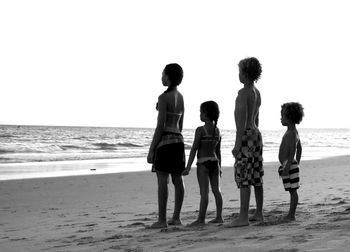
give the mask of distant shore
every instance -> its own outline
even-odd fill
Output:
[[[183,226],[171,227],[161,230],[152,230],[145,228],[157,219],[157,191],[155,174],[148,171],[109,174],[72,176],[48,178],[0,181],[0,216],[2,233],[0,239],[0,251],[10,251],[142,251],[278,251],[347,251],[350,244],[350,174],[349,170],[350,156],[340,156],[318,160],[301,161],[301,187],[299,191],[300,203],[297,210],[297,222],[280,224],[277,219],[288,210],[289,194],[285,192],[276,171],[279,163],[274,162],[265,164],[264,189],[264,207],[265,223],[253,223],[248,227],[234,229],[215,224],[196,229],[185,226],[196,219],[199,201],[199,191],[195,171],[185,178],[186,191],[182,214]],[[233,180],[233,167],[223,167],[223,174],[221,188],[224,200],[224,222],[229,223],[239,210],[239,192]],[[173,187],[170,183],[168,217],[172,214],[174,194]],[[216,208],[211,194],[208,210],[208,220],[214,216]],[[252,191],[251,208],[255,206],[254,195]]]

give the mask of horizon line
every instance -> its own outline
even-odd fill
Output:
[[[0,123],[0,126],[23,127],[21,126],[28,127],[67,127],[86,128],[90,127],[91,128],[124,128],[143,129],[155,129],[155,127],[143,126],[101,126],[81,125],[62,125],[42,124],[4,124]],[[317,129],[340,130],[350,130],[350,128],[344,127],[298,127],[298,129],[304,129],[308,130]],[[276,131],[284,129],[284,127],[282,128],[275,128],[271,129],[265,128],[258,128],[261,130],[276,130]],[[219,127],[220,129],[225,130],[237,130],[234,128],[229,128]],[[182,128],[185,130],[193,130],[197,128],[197,127],[193,128]]]

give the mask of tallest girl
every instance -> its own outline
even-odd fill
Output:
[[[185,159],[184,142],[182,134],[184,111],[184,102],[182,94],[178,91],[177,87],[181,83],[183,76],[183,71],[180,65],[174,63],[166,65],[162,75],[162,84],[168,88],[164,93],[159,96],[157,105],[158,115],[157,124],[147,158],[148,162],[153,164],[153,171],[157,173],[158,185],[158,206],[159,210],[158,221],[152,224],[151,228],[163,228],[169,225],[181,225],[180,214],[184,196],[184,184],[181,175],[185,168]],[[172,219],[167,222],[166,214],[168,195],[168,186],[169,174],[171,175],[172,181],[175,187],[175,205]]]

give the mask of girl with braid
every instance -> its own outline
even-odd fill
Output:
[[[210,221],[209,223],[223,223],[222,212],[222,208],[223,202],[220,190],[219,183],[221,172],[221,152],[220,148],[221,142],[220,130],[217,127],[217,123],[219,116],[219,108],[217,103],[213,101],[208,101],[201,104],[200,109],[200,118],[204,125],[197,128],[195,134],[195,138],[190,153],[189,159],[186,168],[182,174],[188,176],[197,151],[197,177],[200,189],[200,193],[201,197],[200,201],[199,214],[197,220],[188,226],[200,226],[205,224],[205,219],[209,195],[209,182],[210,184],[215,198],[216,206],[216,218]]]

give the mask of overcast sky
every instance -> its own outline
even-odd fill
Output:
[[[350,17],[347,1],[294,0],[248,1],[143,0],[113,1],[46,1],[0,1],[0,80],[1,89],[0,110],[0,124],[20,124],[135,127],[155,127],[157,115],[155,108],[158,96],[164,91],[161,81],[161,73],[166,64],[176,62],[184,68],[184,79],[178,90],[184,95],[186,108],[184,128],[194,128],[200,125],[199,114],[199,105],[206,100],[217,100],[221,110],[218,126],[227,129],[234,129],[234,102],[238,91],[242,86],[238,79],[238,62],[244,57],[255,56],[260,60],[263,70],[261,78],[256,84],[262,94],[262,104],[260,114],[260,128],[265,129],[282,129],[280,122],[280,107],[283,102],[296,101],[302,103],[305,109],[305,117],[300,126],[306,128],[350,128],[350,121],[345,110],[349,108],[348,75],[350,65],[350,42],[348,28]]]

